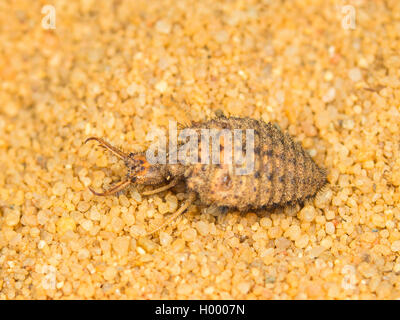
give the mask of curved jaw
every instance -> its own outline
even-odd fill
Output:
[[[128,159],[129,155],[114,147],[109,144],[102,139],[97,137],[91,137],[87,139],[86,139],[84,143],[85,144],[90,141],[94,140],[100,143],[101,144],[99,145],[108,150],[118,157],[119,158],[125,161]],[[126,188],[132,181],[131,179],[127,178],[111,188],[109,190],[99,193],[95,191],[90,187],[89,188],[90,191],[94,194],[98,196],[106,196],[114,194]]]
[[[129,156],[129,155],[114,147],[102,139],[97,137],[89,137],[89,138],[85,140],[84,144],[85,144],[90,141],[94,140],[100,143],[100,147],[101,146],[105,148],[111,152],[119,158],[123,160],[126,160]]]
[[[131,182],[131,180],[129,179],[122,181],[110,189],[101,193],[96,192],[90,187],[89,186],[89,190],[94,194],[98,196],[106,196],[114,194],[126,188]]]

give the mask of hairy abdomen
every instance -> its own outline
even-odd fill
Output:
[[[189,189],[197,192],[202,202],[207,205],[234,207],[242,211],[253,208],[270,207],[276,205],[283,205],[304,200],[315,195],[320,188],[326,183],[326,175],[324,170],[319,168],[305,150],[288,135],[281,132],[276,126],[252,119],[246,118],[220,118],[193,124],[192,129],[208,129],[212,128],[219,129],[254,129],[254,169],[247,175],[238,175],[234,165],[223,163],[223,154],[226,150],[221,151],[222,164],[190,164],[191,168],[187,177],[187,185]],[[245,132],[243,130],[243,146],[246,141]]]

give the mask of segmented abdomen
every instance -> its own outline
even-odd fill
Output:
[[[253,208],[268,207],[276,205],[284,205],[291,202],[302,201],[314,195],[326,182],[326,174],[313,160],[304,149],[287,134],[283,133],[273,124],[247,118],[227,118],[223,117],[204,122],[193,123],[192,128],[197,129],[238,129],[254,129],[254,170],[248,175],[238,175],[233,165],[223,163],[219,165],[211,164],[192,164],[190,172],[187,178],[187,184],[188,188],[198,193],[201,201],[207,205],[213,204],[219,206],[235,207],[242,211]],[[243,146],[246,140],[245,133],[242,138]]]

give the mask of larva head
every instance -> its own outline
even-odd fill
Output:
[[[145,155],[142,153],[130,153],[128,157],[124,160],[126,165],[128,169],[128,178],[133,182],[139,184],[148,185],[152,185],[162,183],[165,179],[165,166],[159,165],[157,164],[153,165],[148,162]]]
[[[86,140],[85,143],[91,140],[99,141],[100,145],[110,151],[119,158],[123,160],[128,169],[128,173],[126,179],[122,181],[110,189],[102,193],[98,193],[90,188],[90,189],[94,194],[102,196],[110,195],[118,192],[124,189],[132,183],[147,185],[157,184],[162,182],[165,180],[166,170],[165,165],[153,165],[149,163],[143,153],[133,153],[127,154],[105,142],[102,138],[92,137]]]

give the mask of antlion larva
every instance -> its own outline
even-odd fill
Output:
[[[214,205],[222,207],[235,208],[240,211],[278,206],[300,202],[312,197],[327,183],[326,172],[316,164],[307,152],[286,133],[282,133],[278,127],[272,124],[248,118],[222,117],[202,122],[193,122],[187,128],[199,133],[206,129],[229,130],[233,132],[238,129],[244,131],[251,129],[253,133],[253,144],[252,171],[248,174],[235,174],[235,163],[224,162],[205,164],[203,160],[201,150],[205,147],[209,150],[211,142],[198,139],[199,156],[200,161],[196,163],[187,162],[150,164],[147,160],[145,152],[127,154],[110,145],[100,138],[90,137],[85,142],[95,140],[125,162],[128,169],[127,177],[109,190],[102,193],[98,193],[90,189],[94,194],[103,196],[113,194],[122,190],[132,183],[147,185],[164,185],[156,189],[142,193],[146,195],[152,195],[169,189],[181,181],[185,182],[189,195],[185,204],[174,213],[166,222],[148,234],[154,233],[185,211],[197,197],[203,205]],[[219,156],[223,157],[226,151],[226,141],[219,138],[218,145],[221,152]]]

